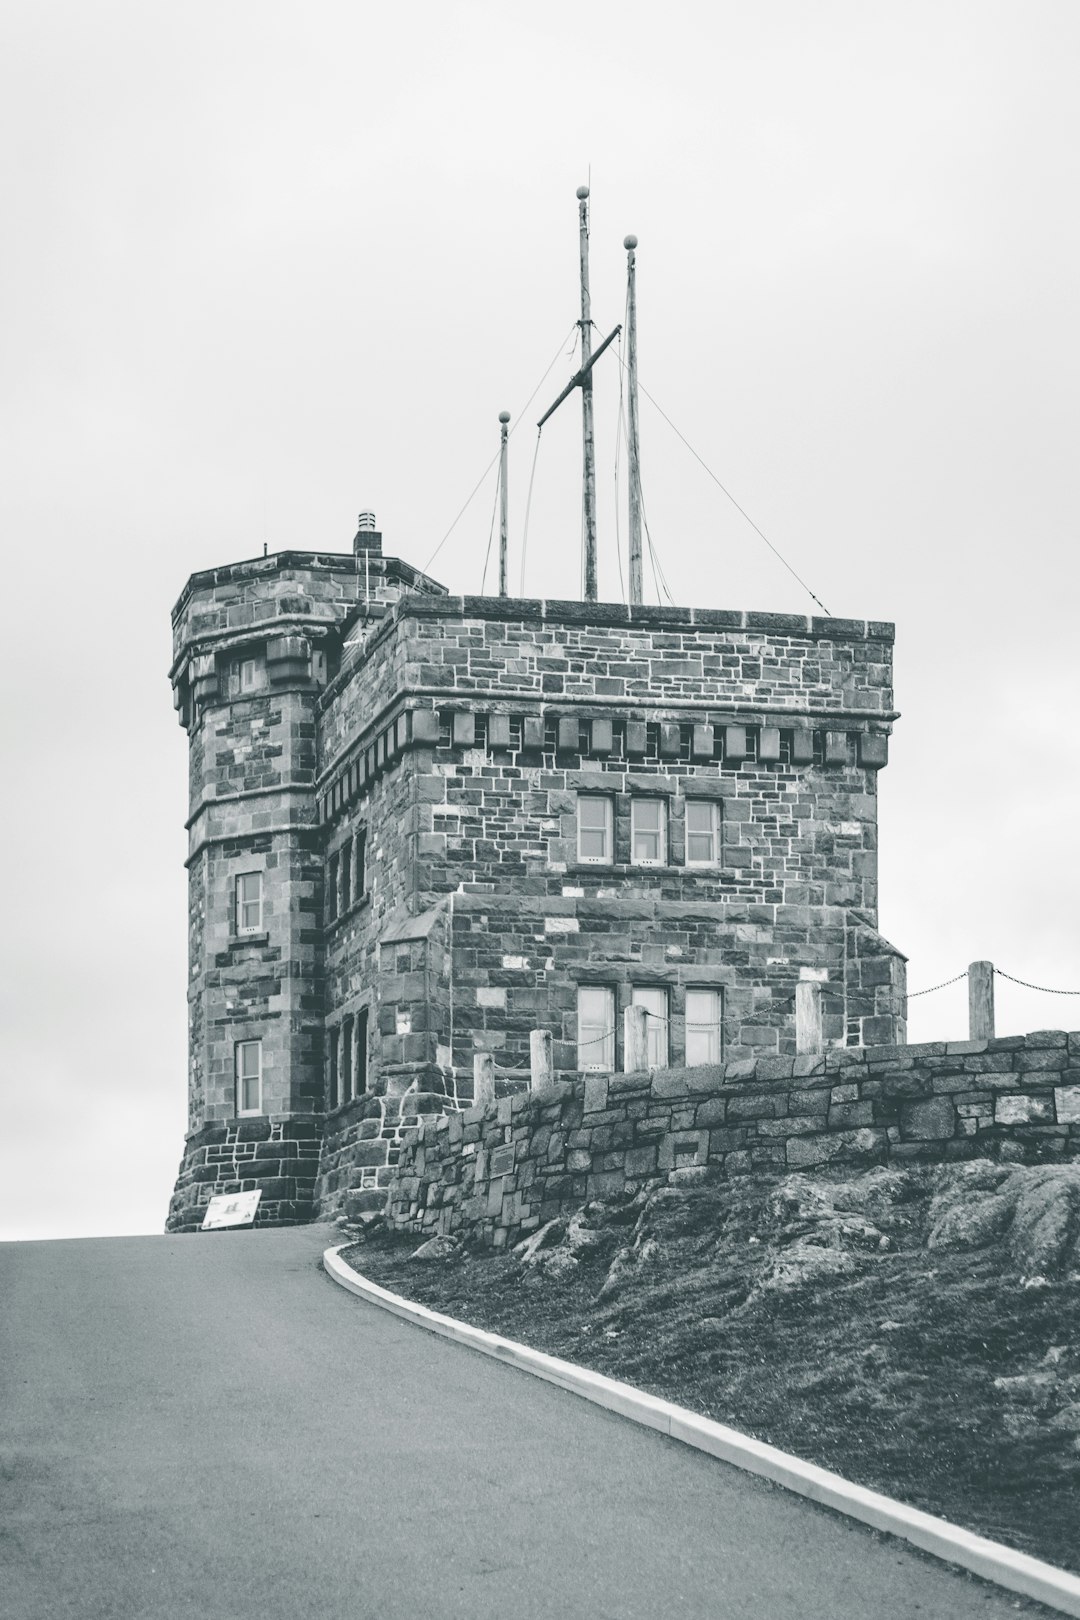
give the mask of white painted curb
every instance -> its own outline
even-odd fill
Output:
[[[342,1245],[325,1250],[322,1260],[329,1277],[354,1294],[413,1323],[496,1358],[750,1472],[911,1543],[926,1552],[968,1570],[1011,1591],[1031,1597],[1070,1616],[1080,1617],[1080,1577],[1076,1576],[873,1491],[666,1400],[643,1393],[629,1385],[440,1314],[371,1283],[341,1259]]]

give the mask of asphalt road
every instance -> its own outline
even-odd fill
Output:
[[[1014,1599],[772,1487],[517,1371],[412,1327],[343,1292],[319,1268],[328,1229],[305,1229],[0,1245],[0,1615],[5,1620],[336,1620],[340,1617],[591,1617],[722,1616],[740,1620],[877,1620],[1016,1616]]]

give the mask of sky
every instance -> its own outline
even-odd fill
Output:
[[[160,1231],[185,1132],[186,739],[171,710],[169,611],[191,571],[285,548],[349,551],[359,509],[375,510],[386,548],[462,591],[480,590],[491,527],[499,410],[510,409],[511,588],[536,596],[580,595],[580,412],[569,400],[536,439],[535,419],[569,378],[577,299],[576,187],[590,182],[593,318],[605,333],[623,318],[626,233],[637,234],[641,384],[831,614],[895,620],[898,721],[881,787],[881,930],[908,955],[912,992],[953,977],[978,958],[1037,985],[1080,991],[1076,633],[1080,313],[1080,9],[1070,0],[775,0],[411,3],[245,0],[7,0],[0,57],[0,436],[2,440],[5,927],[0,932],[0,1239]],[[641,402],[642,485],[651,538],[675,602],[805,613],[815,605],[646,399]],[[615,474],[621,367],[614,352],[596,366],[601,598],[620,599],[617,541],[625,547],[625,455]],[[1080,1002],[997,980],[998,1033],[1080,1026]],[[911,1040],[965,1037],[964,982],[911,1002]]]

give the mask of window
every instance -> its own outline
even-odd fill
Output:
[[[238,935],[256,934],[261,932],[263,926],[262,911],[262,874],[257,872],[238,875],[236,879],[235,898],[235,930]]]
[[[256,1115],[262,1113],[262,1065],[261,1040],[251,1040],[236,1043],[235,1050],[236,1111],[238,1115]]]
[[[634,797],[631,802],[631,839],[632,859],[635,864],[663,864],[666,860],[666,803],[663,799]]]
[[[650,1068],[667,1068],[669,1060],[669,1028],[668,991],[660,987],[635,987],[632,992],[632,1005],[644,1007],[648,1015],[646,1024],[647,1044],[647,1061]]]
[[[356,1060],[355,1071],[356,1079],[355,1090],[357,1096],[367,1092],[368,1080],[368,1009],[364,1008],[357,1014],[356,1027]]]
[[[341,1099],[344,1104],[353,1098],[353,1064],[352,1060],[353,1022],[352,1017],[346,1017],[341,1024],[340,1043],[340,1065]]]
[[[578,1060],[580,1069],[612,1071],[615,1066],[615,1000],[613,988],[580,986],[578,990]]]
[[[257,677],[256,668],[256,662],[254,658],[241,661],[239,669],[239,688],[242,693],[253,690],[256,686]]]
[[[715,800],[687,799],[685,808],[686,816],[686,865],[715,865],[719,858],[719,806]]]
[[[612,860],[613,836],[613,804],[610,797],[597,795],[579,795],[577,802],[577,825],[578,859],[583,862],[610,864]]]
[[[335,1109],[339,1102],[339,1032],[337,1028],[329,1030],[328,1075],[328,1105],[330,1109]]]
[[[327,922],[332,922],[338,914],[337,904],[338,900],[338,870],[339,862],[337,853],[330,855],[327,866],[325,905]]]
[[[354,861],[354,877],[355,897],[359,900],[366,892],[366,833],[363,829],[356,833]]]
[[[686,1039],[685,1060],[687,1066],[719,1063],[721,1059],[721,992],[714,989],[686,989],[685,1023]]]
[[[350,840],[344,844],[340,851],[340,904],[339,909],[342,913],[348,909],[352,901],[352,845]]]

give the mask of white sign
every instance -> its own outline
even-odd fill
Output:
[[[230,1195],[216,1195],[210,1199],[202,1225],[202,1231],[253,1224],[261,1195],[261,1189]]]

